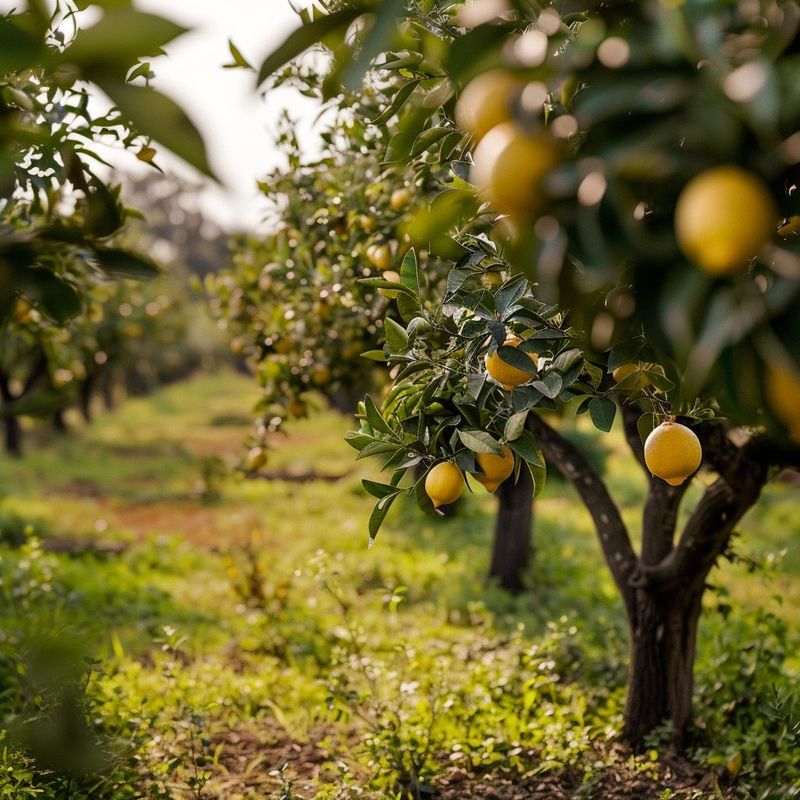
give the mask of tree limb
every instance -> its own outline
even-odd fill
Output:
[[[576,446],[563,437],[536,414],[528,414],[528,426],[537,438],[545,456],[576,489],[592,518],[603,554],[630,616],[635,613],[635,591],[629,580],[638,567],[638,561],[620,513],[603,482]]]

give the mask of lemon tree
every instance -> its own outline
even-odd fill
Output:
[[[0,355],[0,409],[8,452],[19,453],[21,444],[20,416],[47,416],[76,401],[107,353],[98,342],[98,325],[104,317],[103,329],[132,330],[133,320],[109,315],[109,281],[153,278],[160,272],[153,260],[118,239],[131,215],[120,199],[120,190],[99,176],[98,144],[127,148],[142,161],[154,164],[158,154],[153,142],[157,139],[204,173],[210,174],[201,137],[180,107],[148,85],[152,73],[147,58],[186,30],[167,19],[135,10],[126,3],[99,3],[92,24],[82,27],[79,13],[83,5],[67,1],[48,6],[34,2],[0,17],[0,280],[0,323],[3,333]],[[95,112],[89,100],[98,85],[116,104],[106,113]]]
[[[410,299],[401,325],[385,325],[384,357],[391,366],[392,390],[380,409],[369,397],[361,408],[361,429],[349,439],[361,456],[380,455],[392,478],[367,485],[378,501],[368,526],[372,537],[397,496],[410,490],[432,512],[424,478],[407,488],[402,475],[413,465],[453,464],[465,475],[483,473],[477,456],[515,454],[515,475],[529,474],[540,488],[547,463],[572,482],[594,520],[599,543],[630,622],[631,658],[623,736],[637,748],[666,720],[679,744],[691,718],[693,653],[707,579],[717,560],[728,551],[737,524],[781,467],[799,465],[796,401],[800,368],[800,265],[796,235],[800,108],[796,102],[798,15],[776,5],[687,3],[614,4],[581,8],[517,3],[352,3],[306,14],[302,27],[262,66],[262,77],[305,48],[320,30],[335,53],[324,86],[354,85],[366,71],[395,74],[397,81],[385,113],[400,125],[386,152],[393,159],[412,159],[422,151],[451,168],[438,197],[419,213],[418,227],[432,243],[450,235],[461,247],[433,315],[425,277],[410,257],[399,273]],[[649,479],[638,550],[612,495],[579,448],[567,439],[558,415],[587,412],[600,430],[609,430],[618,418],[632,453]],[[706,489],[678,528],[680,504],[698,466],[707,474]],[[466,135],[471,152],[457,158],[443,145]],[[477,218],[490,224],[485,235],[470,239],[469,224]],[[437,502],[458,482],[435,483]]]

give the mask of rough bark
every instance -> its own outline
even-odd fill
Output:
[[[529,428],[534,432],[547,459],[573,484],[591,515],[603,553],[623,599],[628,616],[631,648],[624,739],[636,749],[643,747],[647,735],[666,720],[672,724],[673,743],[679,746],[691,717],[693,670],[697,632],[706,580],[717,559],[726,551],[737,524],[757,500],[774,467],[800,466],[800,448],[792,444],[778,443],[757,435],[738,447],[720,422],[695,427],[703,445],[704,463],[720,476],[706,491],[692,512],[679,539],[675,541],[678,511],[687,486],[671,487],[647,472],[636,424],[640,412],[621,401],[623,425],[629,446],[648,477],[648,492],[643,511],[641,556],[635,555],[625,525],[607,489],[575,447],[537,415],[529,415]]]
[[[495,522],[492,554],[489,575],[498,581],[499,585],[513,593],[520,592],[524,587],[524,574],[532,553],[532,540],[531,529],[533,517],[533,481],[527,468],[523,468],[516,483],[510,477],[497,488],[498,510]]]
[[[563,437],[540,417],[531,413],[528,417],[528,426],[537,438],[545,458],[558,469],[567,480],[571,482],[592,517],[603,555],[622,598],[629,617],[633,614],[635,602],[635,591],[630,581],[638,566],[638,560],[632,546],[628,532],[620,513],[603,482],[576,446]]]
[[[702,600],[702,588],[685,596],[675,595],[669,597],[645,590],[638,590],[636,600],[635,620],[631,625],[630,660],[623,737],[636,751],[643,748],[647,735],[667,720],[671,724],[674,744],[679,746],[685,729],[691,718],[693,687],[693,667],[696,648],[696,640]]]

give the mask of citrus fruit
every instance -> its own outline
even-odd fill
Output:
[[[618,383],[627,378],[635,373],[639,373],[638,381],[629,389],[642,389],[651,384],[650,381],[645,374],[641,370],[643,365],[634,363],[627,363],[616,368],[612,373],[613,380]]]
[[[674,486],[680,485],[699,468],[702,460],[702,449],[699,439],[693,431],[680,423],[669,421],[656,427],[648,436],[644,445],[645,462],[651,473]]]
[[[488,374],[508,391],[531,380],[535,375],[510,364],[501,358],[497,350],[492,353],[486,355],[484,360]],[[522,341],[517,337],[510,337],[505,340],[504,345],[516,347]],[[535,370],[537,364],[538,355],[525,353],[531,361]]]
[[[800,374],[789,367],[782,364],[772,364],[768,366],[766,377],[766,396],[771,410],[778,419],[787,425],[792,434],[792,438],[800,441]]]
[[[391,250],[388,244],[373,244],[367,247],[366,254],[367,258],[377,269],[382,270],[388,269],[392,262]]]
[[[307,416],[307,406],[302,400],[291,400],[287,407],[288,412],[291,416],[299,419]]]
[[[470,134],[478,141],[493,128],[511,118],[512,104],[523,88],[522,82],[512,74],[504,70],[498,69],[485,72],[475,78],[465,86],[459,97],[455,107],[455,117],[458,127]]]
[[[499,456],[492,454],[476,453],[476,460],[482,471],[473,473],[473,477],[485,487],[488,491],[493,493],[514,471],[514,454],[507,445],[503,445],[504,456]]]
[[[267,461],[267,455],[264,448],[256,446],[250,450],[246,459],[246,468],[250,471],[256,471],[265,465]]]
[[[411,199],[412,196],[410,188],[404,187],[403,188],[399,188],[393,191],[390,197],[390,206],[392,210],[398,211],[407,206]]]
[[[329,383],[332,377],[330,369],[324,365],[320,365],[313,370],[311,377],[312,382],[317,386],[323,386]]]
[[[435,508],[455,502],[460,496],[464,488],[464,481],[461,471],[453,462],[439,462],[428,473],[425,480],[425,489]]]
[[[687,257],[711,276],[733,275],[744,270],[749,260],[758,255],[763,246],[768,243],[776,226],[778,213],[768,189],[760,177],[737,166],[728,165],[709,169],[690,180],[679,196],[675,211],[675,231],[679,246]]]
[[[561,160],[560,148],[556,140],[544,132],[532,134],[525,132],[514,122],[505,122],[491,129],[482,139],[475,150],[471,178],[472,182],[482,191],[486,199],[499,211],[515,215],[526,215],[536,211],[543,205],[544,199],[541,189],[542,180]]]

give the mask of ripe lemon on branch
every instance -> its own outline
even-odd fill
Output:
[[[541,184],[546,175],[561,162],[561,149],[557,140],[545,132],[529,133],[514,122],[504,122],[491,129],[481,140],[475,150],[470,180],[483,192],[485,197],[497,210],[517,217],[532,214],[541,208],[545,199],[541,190]]]
[[[686,426],[673,421],[667,421],[656,427],[648,436],[644,445],[645,464],[653,475],[662,479],[673,486],[679,486],[700,467],[702,459],[702,447],[696,434]]]
[[[711,276],[734,275],[744,270],[748,261],[757,255],[769,241],[777,226],[778,212],[767,187],[760,177],[737,166],[727,165],[709,169],[690,180],[679,196],[675,211],[675,231],[680,248],[688,258]]]
[[[472,80],[461,92],[455,108],[455,119],[458,126],[479,141],[493,128],[511,118],[511,107],[515,97],[521,93],[524,84],[515,76],[505,70],[497,69],[483,73]]]
[[[486,355],[484,360],[488,374],[508,391],[529,381],[534,377],[534,373],[526,371],[510,364],[501,358],[498,350]],[[521,343],[521,339],[517,337],[509,337],[504,341],[504,346],[516,347]],[[519,350],[530,359],[534,370],[537,368],[538,354],[531,354]]]
[[[514,470],[514,454],[507,445],[503,445],[504,456],[481,453],[475,455],[476,460],[482,471],[471,473],[475,479],[483,485],[489,492],[494,493],[501,483],[511,476]]]
[[[439,462],[428,473],[425,480],[425,490],[436,509],[443,505],[448,505],[456,501],[462,493],[464,488],[464,478],[459,468],[453,462]]]

